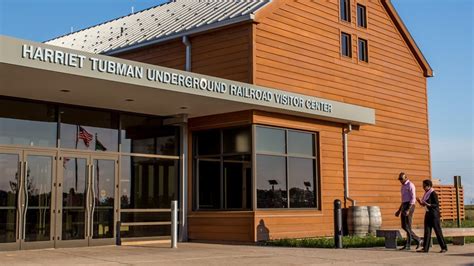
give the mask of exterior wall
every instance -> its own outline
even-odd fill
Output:
[[[132,60],[145,63],[167,67],[180,70],[185,70],[186,56],[185,46],[180,39],[144,48],[124,53],[116,56],[125,59]]]
[[[251,61],[251,44],[252,24],[247,23],[217,30],[202,34],[191,36],[190,41],[192,46],[191,57],[192,57],[191,68],[192,72],[202,74],[210,75],[231,80],[249,83],[252,83],[251,76],[252,72]],[[131,60],[157,65],[181,70],[185,70],[186,56],[186,48],[180,39],[156,45],[151,47],[147,47],[118,55],[118,57]]]
[[[379,0],[366,0],[352,1],[352,23],[339,22],[339,1],[331,0],[323,3],[316,1],[285,1],[270,13],[260,17],[256,26],[255,79],[256,84],[315,96],[368,107],[376,110],[376,126],[361,126],[359,131],[353,131],[349,136],[349,156],[350,196],[358,201],[358,205],[379,205],[382,211],[384,227],[399,227],[399,219],[393,215],[400,203],[398,173],[404,170],[416,185],[418,196],[422,195],[421,180],[430,177],[430,161],[426,82],[423,71],[399,33]],[[323,159],[323,165],[326,169],[323,173],[324,186],[322,192],[327,206],[323,210],[325,217],[315,221],[322,224],[299,225],[301,232],[312,232],[306,236],[315,235],[314,227],[329,228],[332,224],[331,216],[332,200],[336,198],[342,198],[343,179],[342,174],[342,145],[328,146],[327,151],[332,157],[330,161]],[[352,34],[353,58],[349,59],[340,57],[340,31]],[[361,29],[356,27],[356,1],[366,5],[368,12],[368,29]],[[369,63],[358,62],[357,57],[357,36],[369,40]],[[423,210],[418,207],[414,221],[414,225],[422,225]],[[275,232],[275,236],[284,235],[290,230],[270,226],[269,230]],[[340,141],[335,135],[329,139],[336,144]],[[288,234],[297,237],[297,232]]]
[[[253,118],[253,123],[288,128],[317,132],[319,133],[319,143],[318,158],[320,194],[319,201],[319,210],[315,209],[311,210],[298,209],[284,210],[255,210],[255,230],[257,231],[257,240],[264,240],[265,236],[258,234],[261,230],[258,226],[264,225],[269,239],[274,239],[290,237],[302,237],[328,235],[333,234],[333,202],[335,198],[342,199],[344,195],[343,190],[343,184],[339,181],[343,180],[343,164],[342,125],[340,124],[309,119],[261,112],[255,112]]]
[[[421,181],[431,176],[426,81],[423,70],[379,0],[352,0],[352,23],[339,22],[339,1],[302,1],[278,0],[257,14],[257,23],[237,25],[190,37],[192,45],[192,71],[198,73],[290,91],[376,109],[376,126],[363,126],[349,134],[349,162],[350,196],[358,201],[358,205],[380,205],[383,217],[383,226],[387,228],[399,227],[399,219],[393,215],[400,203],[398,173],[404,170],[416,185],[418,197],[422,195]],[[191,240],[213,240],[254,241],[258,239],[259,224],[262,219],[271,238],[330,235],[332,231],[332,203],[335,198],[343,199],[343,166],[342,125],[338,124],[259,112],[255,112],[250,119],[247,113],[193,119],[189,122],[191,130],[245,123],[255,123],[315,131],[320,133],[321,194],[322,198],[321,211],[299,210],[240,212],[189,212],[189,235]],[[124,58],[184,70],[185,60],[185,48],[180,39],[120,55]],[[341,31],[351,34],[353,58],[342,58],[340,54],[340,37]],[[367,8],[368,29],[361,29],[356,26],[356,3],[364,4]],[[368,39],[369,63],[357,61],[357,37]],[[422,226],[423,210],[419,207],[415,213],[414,225]],[[189,173],[191,178],[192,160],[190,156]],[[191,207],[192,193],[191,188],[189,192]]]

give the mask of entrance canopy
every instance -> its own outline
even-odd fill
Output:
[[[164,116],[169,116],[184,113],[191,117],[196,117],[252,109],[288,114],[343,123],[362,124],[375,124],[375,110],[368,108],[274,89],[166,68],[113,57],[83,52],[4,36],[0,36],[0,96],[7,96],[117,110]]]

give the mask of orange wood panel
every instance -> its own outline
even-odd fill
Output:
[[[406,172],[417,187],[417,195],[422,196],[421,181],[431,176],[429,137],[427,110],[426,79],[422,68],[382,4],[379,0],[365,1],[368,12],[368,29],[361,29],[356,26],[355,1],[353,1],[352,22],[348,24],[339,22],[338,1],[282,1],[278,8],[258,19],[260,23],[256,26],[255,83],[261,85],[368,107],[376,110],[376,126],[362,126],[349,134],[349,186],[350,196],[358,201],[360,205],[379,205],[382,209],[384,227],[399,227],[399,219],[393,215],[400,203],[400,185],[397,179],[398,173],[402,171]],[[328,141],[322,138],[324,190],[322,191],[323,201],[330,205],[333,199],[341,194],[343,185],[342,168],[342,152],[342,142],[337,146],[337,140]],[[369,63],[361,63],[355,58],[348,60],[341,59],[339,40],[341,31],[352,34],[353,55],[357,56],[357,38],[361,37],[369,41]],[[280,220],[274,218],[268,222],[270,231],[275,237],[291,235],[290,230],[277,227],[271,230],[272,223],[278,224]],[[293,225],[300,230],[315,233],[314,229],[315,225],[303,219],[301,223],[307,226]],[[422,224],[423,209],[417,208],[414,221],[417,226]],[[322,221],[315,218],[314,222],[319,226]],[[322,210],[322,216],[333,215]],[[292,125],[291,120],[280,124]],[[332,225],[332,219],[327,219],[328,224]],[[337,134],[342,135],[340,125]],[[264,119],[267,124],[269,119]]]
[[[159,44],[137,50],[135,50],[117,55],[119,57],[125,59],[137,61],[150,64],[182,70],[184,70],[185,66],[185,47],[181,40],[175,40],[168,42]]]

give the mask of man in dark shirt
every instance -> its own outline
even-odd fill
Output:
[[[401,172],[398,179],[402,185],[401,188],[401,200],[402,202],[399,208],[395,214],[396,217],[401,216],[401,221],[402,229],[406,231],[407,235],[407,240],[405,246],[399,250],[410,250],[412,240],[415,240],[418,249],[420,242],[420,238],[413,232],[411,227],[413,214],[415,209],[416,195],[416,190],[414,185],[408,178],[405,173]]]

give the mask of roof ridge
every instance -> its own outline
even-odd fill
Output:
[[[98,24],[91,26],[69,33],[55,37],[54,38],[43,41],[43,43],[46,43],[60,38],[65,37],[69,35],[76,34],[80,32],[94,28],[111,22],[128,17],[132,16],[137,15],[146,11],[163,6],[180,0],[167,0],[167,2],[150,7],[136,12],[111,19]]]

